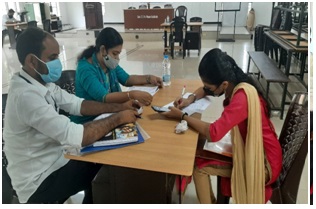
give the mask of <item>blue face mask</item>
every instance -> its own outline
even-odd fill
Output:
[[[41,77],[45,83],[55,82],[61,77],[62,69],[62,65],[60,60],[58,59],[53,60],[46,63],[39,59],[41,62],[45,64],[48,70],[48,74],[41,74],[35,69],[34,69]]]

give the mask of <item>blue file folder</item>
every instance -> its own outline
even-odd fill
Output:
[[[140,132],[138,128],[137,129],[138,137],[138,141],[124,144],[117,145],[103,146],[97,146],[97,147],[90,145],[85,147],[80,150],[80,154],[85,154],[94,152],[99,151],[115,149],[137,144],[145,142],[144,141],[144,139]]]

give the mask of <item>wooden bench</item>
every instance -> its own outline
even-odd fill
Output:
[[[290,80],[277,66],[264,52],[260,51],[248,51],[249,57],[247,70],[247,74],[249,74],[250,63],[251,59],[259,71],[260,72],[256,73],[258,82],[261,86],[262,87],[261,83],[259,81],[261,76],[266,80],[267,84],[265,91],[267,100],[268,100],[271,105],[271,110],[277,110],[281,111],[281,113],[280,118],[283,119],[284,109],[287,90],[287,85],[290,81]],[[270,83],[280,83],[284,84],[281,102],[281,107],[275,107],[271,101],[269,101],[269,93]]]

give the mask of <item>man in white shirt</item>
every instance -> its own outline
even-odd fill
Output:
[[[8,23],[12,23],[17,22],[19,21],[15,19],[14,16],[15,11],[12,9],[10,9],[7,14],[3,15],[2,20],[2,46],[3,48],[4,39],[7,34],[8,36],[8,30],[6,26],[4,26]],[[18,30],[14,29],[15,36],[16,40],[18,36],[21,32],[22,31]]]
[[[12,77],[8,94],[5,116],[3,137],[5,142],[4,151],[8,160],[7,170],[12,181],[12,185],[21,203],[48,203],[59,202],[80,191],[85,190],[85,197],[82,203],[92,203],[91,182],[100,168],[98,164],[69,160],[63,157],[63,149],[68,146],[79,148],[91,144],[105,135],[119,125],[136,121],[137,113],[134,100],[122,104],[110,103],[102,103],[84,100],[66,92],[53,83],[59,79],[62,70],[62,66],[58,57],[60,52],[58,43],[53,36],[41,29],[32,27],[22,32],[18,39],[16,49],[19,61],[22,65],[22,69]],[[58,114],[59,108],[74,115],[98,115],[108,112],[118,112],[107,118],[90,122],[82,125],[71,122],[68,117]]]

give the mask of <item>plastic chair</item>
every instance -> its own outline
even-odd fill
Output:
[[[162,7],[158,6],[154,6],[153,9],[160,9]]]
[[[190,31],[187,31],[185,37],[184,52],[185,54],[183,55],[186,55],[186,51],[187,49],[189,54],[190,52],[190,50],[198,50],[198,56],[200,55],[201,47],[201,34],[202,32],[201,27],[197,26],[190,26]],[[192,17],[191,19],[190,17],[190,22],[202,22],[202,18],[200,17]]]
[[[183,6],[178,6],[175,11],[175,17],[183,17],[185,22],[187,22],[187,7]]]
[[[139,9],[147,9],[147,5],[143,4],[139,6]]]
[[[28,27],[37,27],[37,21],[29,21],[28,23]]]
[[[281,174],[273,186],[273,192],[272,196],[269,200],[274,204],[295,204],[296,200],[302,172],[304,167],[304,163],[307,155],[308,147],[308,137],[309,139],[308,130],[308,96],[307,92],[296,92],[294,95],[285,120],[279,139],[282,149],[283,158]]]
[[[177,17],[175,18],[174,18],[170,25],[170,26],[169,45],[171,49],[171,56],[174,60],[174,57],[175,43],[179,43],[179,50],[182,50],[183,48],[183,44],[185,39],[185,35],[187,31],[187,23],[185,22],[184,21],[182,17]],[[185,55],[183,52],[183,59]]]
[[[166,4],[165,3],[164,8],[173,8],[172,4]]]
[[[190,26],[190,30],[193,31],[197,31],[201,33],[202,33],[202,28],[197,26]],[[202,22],[202,18],[200,17],[192,17],[191,19],[190,17],[190,22]]]
[[[128,7],[128,9],[135,9],[137,8],[130,6],[132,7]]]
[[[43,22],[43,30],[53,35],[54,37],[55,35],[55,33],[52,33],[51,28],[51,20],[49,19],[45,19]]]
[[[293,97],[288,111],[279,137],[279,141],[282,149],[283,160],[281,173],[277,180],[273,185],[273,192],[270,201],[274,204],[296,204],[297,195],[305,160],[307,155],[308,145],[308,96],[307,92],[296,92]],[[217,198],[217,203],[221,204],[229,202],[229,197],[223,195],[221,191],[220,182],[221,177],[218,177]]]
[[[63,70],[61,76],[59,80],[54,83],[59,86],[63,89],[67,91],[68,93],[75,94],[75,80],[76,70]]]

